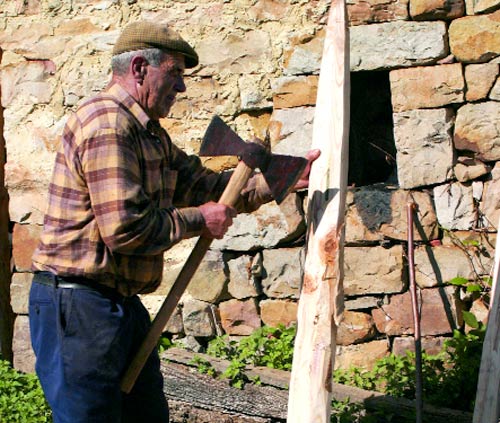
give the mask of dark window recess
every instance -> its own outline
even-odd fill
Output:
[[[396,163],[396,152],[393,131],[392,109],[389,76],[388,72],[356,72],[351,74],[351,93],[349,155],[349,185],[360,186],[383,182],[397,184]]]

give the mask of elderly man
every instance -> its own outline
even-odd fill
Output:
[[[32,342],[37,358],[36,368],[56,423],[168,422],[168,407],[164,395],[157,351],[151,354],[131,393],[126,395],[120,392],[120,379],[150,326],[150,317],[136,294],[153,292],[161,282],[164,251],[183,239],[200,235],[221,239],[237,214],[235,208],[215,203],[228,181],[229,173],[216,174],[203,167],[196,156],[188,156],[173,144],[168,134],[159,124],[159,119],[167,116],[177,94],[186,90],[183,78],[184,70],[198,65],[198,56],[194,49],[173,30],[164,25],[143,21],[128,25],[118,39],[113,50],[111,82],[103,92],[83,103],[67,122],[55,163],[41,241],[33,257],[34,278],[30,295],[30,319]],[[256,175],[250,181],[236,209],[250,212],[272,198],[264,179]],[[307,170],[297,185],[307,186],[308,174]],[[311,152],[308,157],[311,162],[320,152]]]

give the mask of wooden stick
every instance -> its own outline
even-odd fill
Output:
[[[497,233],[497,236],[490,305],[489,314],[480,367],[473,419],[473,423],[497,423],[500,416],[500,350],[499,346],[500,338],[500,290],[498,287],[498,283],[500,271],[500,234]]]
[[[415,203],[410,201],[407,205],[408,239],[408,258],[410,285],[410,292],[411,296],[414,326],[415,363],[416,389],[416,423],[422,423],[423,409],[423,389],[422,366],[421,334],[420,319],[420,313],[415,276],[414,251],[414,232],[413,227]]]
[[[210,246],[212,242],[212,238],[200,237],[193,250],[184,265],[157,314],[148,333],[122,379],[121,386],[121,390],[126,393],[130,393],[147,359],[157,344],[164,330],[164,329],[184,292]],[[235,205],[240,195],[241,191],[246,185],[253,171],[253,169],[248,166],[241,160],[232,175],[218,203],[231,206]]]
[[[307,252],[304,267],[303,284],[298,309],[298,325],[294,353],[288,403],[287,423],[330,423],[332,392],[332,374],[336,345],[336,331],[343,307],[342,281],[343,277],[343,250],[345,201],[347,185],[348,155],[350,74],[349,69],[349,44],[345,0],[333,0],[331,4],[323,52],[314,122],[312,147],[321,149],[321,156],[313,163],[309,183],[309,200],[307,242]]]

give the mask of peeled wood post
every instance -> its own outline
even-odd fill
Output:
[[[499,345],[500,339],[500,290],[498,286],[498,282],[500,270],[500,234],[497,233],[497,236],[490,305],[487,328],[483,346],[475,404],[473,419],[473,423],[497,423],[500,416],[500,349]],[[498,227],[500,229],[500,221]]]
[[[408,261],[410,285],[410,291],[412,303],[412,307],[414,326],[415,363],[416,391],[415,400],[416,398],[416,423],[422,423],[423,413],[423,388],[422,365],[421,335],[420,312],[415,275],[414,252],[414,232],[413,228],[414,220],[414,211],[416,206],[414,202],[410,200],[407,204],[408,252]]]
[[[332,375],[336,346],[336,331],[343,308],[342,282],[343,278],[343,254],[345,199],[347,186],[348,154],[350,73],[349,64],[349,44],[345,0],[332,0],[324,44],[314,122],[312,148],[321,149],[321,156],[313,163],[309,182],[307,246],[302,289],[298,307],[298,324],[290,384],[287,423],[330,423],[332,391]]]
[[[5,177],[4,168],[6,161],[6,154],[5,141],[3,137],[3,109],[0,104],[0,355],[4,360],[13,361],[12,343],[14,316],[10,302],[11,267],[10,269],[11,250],[8,231],[9,231],[8,194],[5,185]],[[2,58],[2,50],[0,47],[0,63]],[[0,98],[1,96],[1,86],[0,88]]]

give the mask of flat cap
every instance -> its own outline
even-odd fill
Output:
[[[183,54],[185,57],[186,68],[191,68],[197,66],[199,62],[198,56],[194,49],[175,31],[164,24],[160,24],[150,21],[139,21],[128,24],[118,38],[114,46],[112,54],[116,55],[127,52],[152,48],[158,48],[164,50],[177,52]]]

